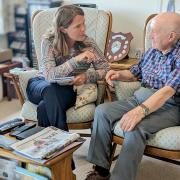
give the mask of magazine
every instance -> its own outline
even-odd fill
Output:
[[[29,158],[36,159],[45,159],[49,157],[53,154],[58,151],[60,151],[68,145],[80,138],[80,135],[76,133],[72,133],[50,126],[31,136],[12,145],[11,146],[15,151],[21,154],[28,156]]]

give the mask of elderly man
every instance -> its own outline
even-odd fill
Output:
[[[116,71],[110,70],[106,76],[106,80],[111,86],[114,80],[127,81],[134,81],[139,80],[143,86],[140,89],[136,90],[133,96],[124,101],[117,101],[103,104],[97,107],[94,120],[92,136],[88,156],[88,160],[95,165],[95,171],[89,174],[86,179],[89,180],[105,180],[109,179],[114,180],[133,180],[135,179],[138,167],[143,155],[147,140],[152,136],[152,134],[164,128],[178,125],[180,123],[179,114],[179,103],[178,101],[180,93],[180,16],[175,13],[162,13],[154,17],[151,23],[151,29],[152,47],[144,55],[140,62],[129,70]],[[119,124],[124,133],[124,142],[119,156],[111,175],[109,174],[110,162],[111,144],[114,124],[120,120]]]

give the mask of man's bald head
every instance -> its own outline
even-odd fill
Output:
[[[156,16],[152,19],[151,26],[151,31],[152,47],[159,50],[164,54],[170,51],[171,49],[176,43],[180,38],[180,15],[173,13],[165,12],[167,13],[161,13]]]
[[[152,21],[152,26],[158,26],[159,30],[166,31],[167,33],[174,32],[177,34],[178,38],[180,38],[180,15],[176,13],[168,12],[164,12],[166,13],[161,13],[154,17]]]

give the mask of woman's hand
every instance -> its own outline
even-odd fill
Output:
[[[76,56],[75,57],[76,61],[79,62],[86,62],[90,63],[96,60],[96,57],[94,53],[89,50],[87,50],[83,52]]]
[[[144,118],[144,114],[141,107],[139,106],[137,106],[137,107],[131,110],[125,114],[123,116],[120,121],[120,127],[123,131],[127,132],[128,131],[132,131],[137,124]]]
[[[85,84],[86,83],[86,79],[87,79],[85,74],[80,74],[79,76],[78,74],[70,84],[71,85],[76,85],[76,86]]]
[[[119,75],[118,71],[110,70],[111,71],[107,71],[109,72],[107,73],[105,78],[107,83],[111,86],[113,87],[112,79],[113,80],[118,80],[119,76]]]

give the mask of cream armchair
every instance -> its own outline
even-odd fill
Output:
[[[177,127],[171,127],[161,130],[158,132],[150,139],[149,140],[145,150],[144,154],[155,158],[170,162],[175,164],[180,165],[180,161],[176,161],[175,159],[180,159],[180,126],[175,126]],[[140,83],[138,82],[119,82],[115,87],[116,93],[118,100],[122,100],[130,96],[132,96],[134,91],[140,87]],[[118,143],[120,146],[123,142],[123,133],[121,129],[120,128],[119,123],[117,123],[114,130],[113,142],[112,159],[116,159],[114,157],[115,150]],[[149,16],[145,24],[144,33],[144,50],[147,50],[151,45],[150,39],[149,35],[150,29],[149,25],[151,20],[156,14],[152,14],[154,15]]]
[[[110,13],[92,8],[83,8],[85,15],[87,34],[90,37],[94,38],[101,50],[105,53],[106,51],[107,38],[111,29],[111,22],[112,17]],[[85,129],[91,128],[91,124],[93,120],[94,113],[96,105],[102,102],[105,90],[105,84],[102,82],[98,82],[98,98],[96,104],[94,103],[88,104],[75,110],[73,106],[67,110],[67,121],[69,129]],[[37,111],[36,113],[37,106],[28,101],[26,93],[26,88],[28,81],[31,77],[35,76],[38,70],[33,70],[31,71],[21,72],[16,75],[11,75],[14,81],[15,87],[19,98],[22,105],[22,109],[21,114],[23,118],[28,120],[37,121]],[[56,13],[57,8],[51,8],[51,9],[40,11],[36,11],[32,19],[33,29],[33,37],[35,45],[35,49],[37,57],[37,62],[32,63],[38,67],[42,66],[41,58],[41,51],[40,49],[42,37],[46,30],[52,26],[52,21],[55,11]]]

